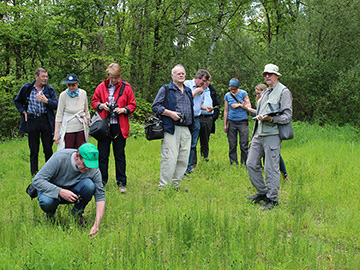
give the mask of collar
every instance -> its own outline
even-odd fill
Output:
[[[72,98],[73,98],[79,95],[79,89],[77,88],[75,92],[71,92],[68,88],[66,91],[67,94]]]

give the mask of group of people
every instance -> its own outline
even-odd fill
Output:
[[[20,132],[28,133],[28,142],[30,150],[30,167],[31,173],[34,177],[32,184],[38,192],[39,205],[49,219],[53,217],[59,204],[74,203],[72,214],[78,219],[80,224],[84,224],[83,211],[94,195],[96,203],[96,215],[94,224],[89,234],[93,235],[97,233],[105,210],[105,194],[104,187],[108,181],[108,167],[111,143],[112,143],[116,167],[116,179],[120,193],[126,193],[126,185],[127,181],[125,151],[126,140],[129,136],[129,115],[136,110],[135,98],[130,84],[121,80],[121,67],[116,63],[112,63],[106,68],[107,79],[98,85],[91,100],[91,104],[103,120],[109,113],[109,128],[108,137],[98,141],[97,147],[92,144],[88,143],[90,116],[86,91],[79,88],[79,80],[77,74],[69,74],[63,82],[68,88],[61,93],[58,101],[55,89],[47,84],[48,72],[43,67],[35,70],[35,80],[22,86],[14,101],[16,107],[22,116],[20,127]],[[41,138],[46,164],[38,171],[38,159],[40,140]],[[52,150],[53,141],[57,142],[58,150],[54,155]]]
[[[98,231],[105,209],[105,194],[104,187],[108,181],[108,167],[111,142],[113,146],[117,184],[121,193],[127,193],[126,161],[125,154],[126,139],[129,135],[129,115],[136,110],[136,101],[130,84],[121,80],[121,67],[116,63],[111,63],[106,70],[107,79],[98,85],[91,100],[91,105],[102,118],[109,117],[108,137],[98,141],[97,147],[88,142],[90,118],[86,91],[79,88],[79,80],[77,74],[69,74],[63,82],[68,88],[60,94],[58,101],[54,87],[47,84],[48,74],[44,68],[36,68],[34,81],[23,85],[15,99],[15,105],[22,116],[19,132],[27,132],[30,151],[30,169],[34,178],[32,183],[38,192],[39,205],[49,218],[53,217],[59,204],[74,203],[72,214],[84,223],[82,215],[86,206],[94,195],[96,203],[96,215],[94,224],[88,235],[95,235]],[[247,166],[251,182],[257,190],[257,194],[248,198],[256,202],[265,201],[264,209],[270,209],[278,204],[278,193],[280,185],[280,150],[281,142],[277,125],[285,124],[291,121],[292,113],[292,99],[290,91],[278,81],[280,74],[276,65],[267,64],[262,74],[268,86],[262,84],[257,86],[257,109],[253,109],[247,93],[239,88],[241,83],[234,77],[229,83],[230,92],[225,95],[224,128],[228,138],[230,164],[238,164],[237,151],[237,137],[240,136],[241,163]],[[195,169],[197,162],[196,146],[200,137],[200,152],[204,161],[209,161],[209,138],[211,133],[215,132],[215,122],[219,115],[219,103],[216,91],[210,84],[211,74],[202,68],[197,72],[193,80],[185,80],[186,75],[185,68],[181,65],[176,65],[171,72],[172,81],[160,88],[152,105],[152,111],[163,119],[164,137],[161,144],[161,157],[159,191],[172,186],[179,190],[181,180]],[[46,163],[38,172],[38,158],[40,137],[42,142]],[[248,113],[255,116],[255,125],[249,150]],[[282,110],[280,115],[272,116],[268,115],[272,109]],[[51,148],[54,140],[58,146],[58,150],[54,155]],[[264,158],[265,182],[262,173],[262,158]]]
[[[280,155],[281,142],[278,125],[283,125],[289,123],[292,117],[292,98],[290,90],[277,80],[281,75],[277,66],[273,64],[266,65],[262,74],[268,87],[263,84],[258,85],[255,90],[257,94],[256,109],[253,109],[247,92],[239,88],[240,84],[236,78],[232,78],[229,82],[229,91],[224,98],[224,130],[227,134],[229,145],[229,156],[231,164],[238,164],[237,149],[238,136],[239,135],[241,156],[240,163],[246,166],[251,182],[256,189],[258,193],[248,198],[257,204],[264,200],[263,210],[269,210],[278,204],[278,194],[280,186],[280,167],[285,179],[289,180],[284,163]],[[216,91],[210,85],[211,74],[202,68],[197,72],[194,79],[189,81],[185,80],[186,73],[183,65],[177,65],[171,70],[172,81],[160,88],[152,105],[153,112],[161,116],[164,128],[164,136],[161,146],[161,161],[159,191],[172,185],[175,189],[180,189],[180,183],[184,176],[192,172],[196,164],[194,160],[196,156],[196,147],[200,134],[201,146],[201,154],[205,161],[208,161],[209,148],[208,144],[210,132],[214,127],[214,123],[218,116],[219,104],[216,95]],[[250,146],[249,141],[248,113],[254,116],[255,123]],[[281,112],[277,115],[270,116],[274,110]],[[265,182],[262,173],[263,168],[265,172]],[[264,165],[261,163],[264,158]]]

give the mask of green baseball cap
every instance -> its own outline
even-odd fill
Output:
[[[88,168],[98,168],[99,166],[98,157],[99,159],[99,152],[95,145],[94,145],[90,143],[85,143],[79,147],[79,153],[83,159],[85,164]]]

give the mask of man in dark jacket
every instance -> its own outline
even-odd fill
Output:
[[[41,139],[46,161],[50,158],[53,152],[52,149],[54,128],[55,120],[54,111],[57,107],[58,101],[55,90],[52,86],[47,84],[48,74],[44,68],[37,68],[35,72],[35,81],[24,84],[21,88],[14,101],[16,107],[22,116],[19,132],[28,133],[28,140],[30,151],[30,160],[31,174],[34,175],[38,172],[38,156],[40,140]]]
[[[164,136],[161,147],[161,166],[159,190],[171,184],[178,189],[180,182],[183,178],[188,164],[191,142],[191,129],[194,121],[193,102],[192,90],[184,85],[185,77],[185,68],[181,65],[176,65],[172,71],[172,77],[173,81],[167,85],[163,85],[160,89],[152,105],[152,109],[157,115],[161,115],[164,128]]]
[[[204,101],[203,105],[206,107],[210,107],[214,109],[211,111],[201,110],[201,115],[199,116],[200,128],[200,146],[201,156],[208,162],[209,148],[209,143],[210,133],[215,133],[215,122],[219,115],[219,108],[220,104],[218,100],[216,90],[210,84],[203,94],[204,96]],[[197,156],[195,153],[193,161],[196,167]]]

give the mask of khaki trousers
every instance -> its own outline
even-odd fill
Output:
[[[175,131],[173,135],[164,131],[164,137],[162,141],[161,148],[161,164],[160,179],[159,188],[165,187],[169,184],[173,184],[175,187],[179,187],[180,182],[183,178],[188,164],[191,144],[191,134],[187,126],[175,126]]]

